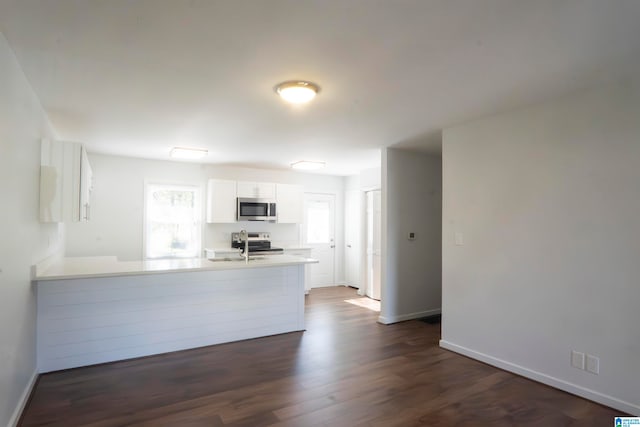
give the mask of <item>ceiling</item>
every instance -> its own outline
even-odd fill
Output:
[[[172,146],[204,147],[211,151],[206,162],[286,169],[291,162],[304,159],[327,162],[323,173],[345,175],[379,165],[380,148],[395,145],[440,154],[441,128],[604,82],[640,70],[640,0],[546,0],[528,1],[500,0],[269,0],[0,0],[0,30],[4,33],[60,138],[85,143],[89,151],[139,157],[167,159]],[[275,84],[289,79],[307,79],[323,88],[312,104],[296,107],[284,104],[274,93]]]

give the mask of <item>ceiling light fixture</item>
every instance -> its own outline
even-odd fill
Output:
[[[305,81],[299,81],[289,81],[278,84],[275,88],[275,90],[281,98],[290,103],[296,104],[300,104],[308,102],[312,100],[320,90],[319,86],[313,83]]]
[[[300,161],[296,162],[290,164],[293,169],[304,170],[316,170],[324,167],[325,163],[323,162],[305,161]]]
[[[208,150],[204,149],[191,148],[175,147],[170,151],[170,157],[178,159],[200,159],[208,155]]]

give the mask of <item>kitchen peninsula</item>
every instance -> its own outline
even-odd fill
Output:
[[[273,255],[250,260],[214,261],[206,259],[161,260],[121,262],[112,257],[66,258],[48,265],[37,265],[34,280],[37,291],[38,335],[38,372],[47,372],[222,343],[283,333],[304,330],[305,264],[318,262],[312,259],[285,255]]]

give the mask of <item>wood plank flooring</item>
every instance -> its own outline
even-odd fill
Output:
[[[441,327],[418,321],[411,321],[385,326],[376,323],[378,313],[344,301],[358,297],[352,288],[315,288],[307,298],[307,331],[257,339],[41,375],[21,420],[21,426],[248,426],[333,426],[381,426],[609,426],[619,412],[438,348]]]

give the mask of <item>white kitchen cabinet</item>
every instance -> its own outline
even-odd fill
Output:
[[[276,184],[277,219],[277,223],[293,223],[297,224],[303,222],[303,214],[304,192],[303,187],[299,185],[281,184]]]
[[[250,198],[255,198],[276,199],[276,184],[272,183],[257,182],[243,181],[237,181],[237,197]]]
[[[89,221],[91,218],[91,193],[93,190],[93,171],[89,162],[86,150],[82,145],[80,148],[80,175],[78,189],[79,187],[79,221]]]
[[[311,248],[288,248],[290,249],[285,248],[283,254],[288,255],[297,256],[305,258],[311,258]],[[305,294],[308,294],[310,289],[310,270],[308,265],[305,265]]]
[[[208,179],[207,205],[206,218],[207,223],[232,223],[236,222],[236,181],[226,180]]]
[[[91,216],[91,193],[93,189],[93,174],[84,145],[78,143],[58,141],[51,141],[44,138],[41,145],[40,203],[40,222],[89,221]]]

